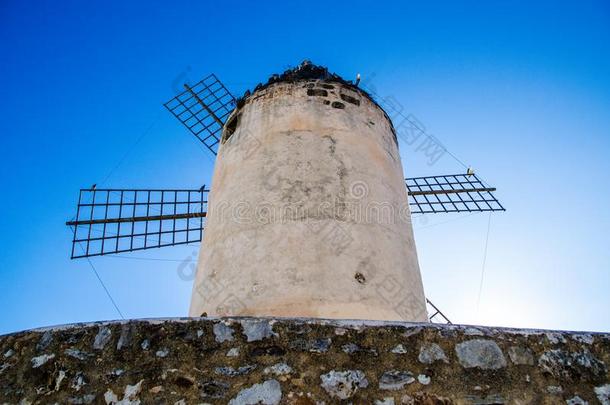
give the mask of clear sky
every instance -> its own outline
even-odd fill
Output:
[[[194,81],[214,71],[235,95],[308,57],[351,80],[359,72],[384,97],[393,97],[459,158],[495,187],[508,212],[492,215],[482,294],[478,305],[488,214],[448,214],[415,219],[415,231],[426,294],[456,323],[604,331],[610,331],[610,211],[607,206],[610,195],[610,6],[607,1],[521,2],[311,2],[299,7],[291,2],[170,2],[37,2],[0,1],[0,176],[2,196],[0,200],[0,334],[45,325],[120,318],[86,260],[69,260],[71,234],[63,223],[74,215],[77,191],[81,187],[197,188],[210,182],[214,161],[161,105],[185,79]],[[198,246],[180,246],[91,260],[126,318],[186,316],[192,283],[179,277],[176,269]],[[421,153],[402,143],[401,152],[406,176],[445,174],[464,171],[448,154],[431,167]]]

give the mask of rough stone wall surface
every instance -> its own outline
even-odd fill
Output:
[[[392,124],[382,109],[365,96],[344,84],[319,80],[275,83],[250,95],[241,108],[234,111],[225,128],[214,171],[204,235],[190,309],[190,316],[266,316],[423,321],[427,319],[424,294],[417,257],[402,166]]]
[[[22,332],[0,337],[0,403],[17,404],[323,404],[343,403],[364,404],[609,404],[610,386],[608,367],[610,360],[610,334],[524,330],[448,325],[354,321],[252,318],[189,318],[80,324]]]

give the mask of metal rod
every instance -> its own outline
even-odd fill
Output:
[[[106,199],[106,203],[105,210],[104,219],[107,219],[108,217],[108,205],[109,201],[110,193],[106,193],[107,198]],[[104,223],[103,228],[102,234],[106,234],[107,223]],[[105,240],[102,240],[101,251],[104,252],[104,250]]]
[[[150,212],[150,202],[151,192],[149,189],[148,193],[147,200],[146,216],[149,216]],[[145,231],[144,248],[148,247],[147,246],[148,234],[148,221],[146,221],[145,226]]]
[[[115,250],[117,251],[119,250],[119,246],[121,231],[121,224],[120,220],[122,219],[123,199],[124,195],[124,191],[120,191],[120,201],[119,212],[119,216],[118,220],[119,220],[117,227],[117,235],[120,236],[116,238],[116,243]]]
[[[86,255],[77,255],[73,257],[73,259],[77,259],[81,258],[97,256],[116,254],[117,253],[130,252],[130,250],[118,250],[120,251],[113,252],[109,252],[103,253],[99,252],[93,253]],[[170,245],[162,245],[160,246],[151,246],[147,248],[143,247],[137,247],[132,249],[131,251],[138,251],[146,249],[164,247]],[[185,241],[183,242],[177,242],[173,245],[181,245],[189,243]]]
[[[95,203],[96,191],[97,190],[93,189],[92,205],[91,207],[90,216],[90,220],[92,220],[94,215],[94,207]],[[89,241],[91,234],[91,226],[89,226],[88,231],[87,243],[86,248],[86,253],[84,254],[88,255],[89,253],[90,242]]]
[[[74,254],[77,236],[77,227],[74,227],[73,243],[72,244],[71,258],[74,258],[75,256]],[[80,212],[80,207],[82,196],[82,191],[80,191],[79,194],[78,204],[77,207],[76,220],[78,220]]]
[[[135,222],[136,221],[132,222],[131,231],[132,236],[135,232]],[[132,217],[136,217],[136,206],[135,204],[133,205],[132,216]],[[134,194],[134,203],[136,202],[137,202],[138,198],[137,197],[137,191],[135,191]],[[130,249],[133,249],[133,244],[134,238],[131,238],[130,241]]]
[[[107,188],[103,189],[99,188],[89,188],[87,189],[81,188],[80,191],[89,192],[93,192],[94,190],[98,192],[118,192],[123,191],[128,192],[139,191],[143,191],[160,192],[164,191],[175,192],[173,191],[184,192],[190,191],[197,192],[201,191],[197,189],[137,189],[133,188],[129,189]],[[205,192],[211,191],[208,189],[201,190]]]
[[[176,222],[177,221],[173,220],[173,225],[172,232],[173,230],[172,237],[172,243],[175,243],[176,227]],[[174,204],[173,210],[173,214],[174,216],[176,215],[177,205],[178,204]],[[177,192],[174,192],[174,202],[177,201],[178,196]],[[187,222],[188,224],[188,220],[187,218]],[[188,215],[188,210],[187,213]]]
[[[202,106],[218,124],[222,127],[225,125],[223,123],[216,115],[199,97],[187,84],[184,84],[185,89],[189,91],[191,93],[198,103],[202,105]]]
[[[163,221],[161,221],[163,220],[159,221],[159,227],[158,244],[156,245],[160,246],[161,244],[161,236]],[[164,200],[164,195],[165,191],[162,191],[161,194],[161,199],[160,212],[161,216],[163,216]]]
[[[172,215],[142,216],[136,217],[113,218],[107,219],[101,219],[82,221],[70,221],[66,222],[66,225],[71,226],[116,223],[136,222],[149,221],[170,220],[206,217],[207,212],[199,212],[197,213],[180,214]]]
[[[445,194],[455,194],[459,193],[480,192],[491,192],[496,191],[496,188],[474,188],[470,189],[465,189],[443,190],[436,190],[408,191],[408,195],[424,195]]]
[[[186,226],[186,240],[188,243],[189,239],[190,223],[190,219],[187,219]],[[188,198],[187,210],[187,214],[190,214],[190,208],[191,202],[190,204],[191,198],[191,193],[190,191],[186,194],[188,194],[187,198]]]

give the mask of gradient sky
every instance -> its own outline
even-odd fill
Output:
[[[120,318],[86,260],[69,260],[71,234],[63,222],[73,216],[79,187],[197,188],[211,180],[214,159],[161,106],[184,80],[196,81],[213,71],[235,95],[306,58],[350,79],[359,73],[374,86],[381,97],[393,97],[459,158],[495,187],[508,212],[493,214],[480,305],[477,300],[481,276],[488,214],[447,214],[413,219],[426,294],[456,323],[559,329],[610,331],[609,161],[610,139],[610,7],[606,1],[542,2],[378,2],[309,2],[303,7],[286,2],[171,2],[42,2],[0,1],[0,137],[1,141],[0,256],[0,334],[45,325]],[[186,259],[193,259],[198,246],[183,246],[91,259],[126,318],[186,316],[192,281],[180,279],[176,268]],[[448,155],[430,167],[422,153],[403,143],[400,147],[406,176],[458,173],[464,169]]]

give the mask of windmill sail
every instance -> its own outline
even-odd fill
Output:
[[[437,306],[432,303],[427,297],[426,300],[426,305],[428,314],[428,318],[430,322],[434,323],[445,324],[452,324],[452,322],[446,317],[444,313],[439,310]]]
[[[167,109],[216,156],[222,128],[226,120],[235,107],[235,98],[217,78],[213,73],[193,86],[184,83],[185,91],[179,94],[164,104]]]
[[[428,213],[472,212],[493,211],[505,211],[505,209],[494,196],[495,188],[486,186],[473,172],[472,174],[463,174],[406,178],[411,213],[423,214]]]
[[[73,229],[73,238],[71,258],[79,258],[201,242],[207,210],[207,195],[210,190],[202,189],[80,189],[75,219],[65,223]],[[497,189],[485,186],[475,174],[452,175],[406,178],[411,213],[417,214],[432,213],[499,211],[505,210],[492,193]]]
[[[184,244],[201,241],[207,207],[207,191],[203,187],[198,190],[179,189],[171,190],[147,189],[80,189],[76,218],[65,223],[73,229],[73,240],[71,258],[79,258]]]

